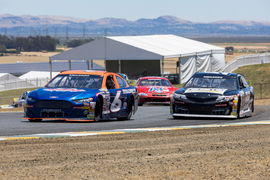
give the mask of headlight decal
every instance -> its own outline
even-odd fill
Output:
[[[31,102],[35,102],[37,100],[33,98],[28,96],[27,99],[27,101]]]
[[[80,104],[89,105],[89,103],[93,101],[93,98],[83,98],[85,99],[81,99],[73,100],[75,103]]]
[[[145,93],[139,93],[139,96],[149,96]]]
[[[174,99],[177,100],[182,100],[187,99],[186,95],[182,94],[180,94],[174,93],[173,96]]]

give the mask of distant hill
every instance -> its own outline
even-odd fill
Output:
[[[75,36],[89,36],[104,35],[105,33],[108,35],[135,35],[158,34],[171,34],[191,36],[203,35],[210,36],[220,35],[227,36],[225,35],[249,36],[253,35],[258,36],[270,36],[270,22],[244,21],[219,21],[207,23],[194,22],[176,17],[172,16],[161,16],[156,18],[150,19],[143,18],[132,21],[126,19],[116,18],[105,18],[94,20],[81,19],[69,17],[55,16],[29,16],[31,15],[16,16],[8,14],[0,15],[0,34],[19,36],[39,35],[66,36],[74,37]]]

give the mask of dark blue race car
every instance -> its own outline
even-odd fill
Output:
[[[43,119],[57,119],[71,121],[97,121],[107,119],[116,118],[120,120],[129,120],[134,113],[136,112],[137,108],[138,95],[135,87],[130,87],[126,81],[118,74],[102,71],[63,71],[53,79],[43,88],[37,89],[29,93],[24,108],[25,114],[25,118],[32,122],[40,121]]]
[[[201,72],[199,73],[195,73],[188,81],[183,88],[179,89],[173,94],[171,102],[171,113],[174,118],[185,117],[203,117],[226,118],[238,118],[247,116],[251,116],[254,109],[254,96],[253,87],[248,84],[243,76],[239,74],[233,73],[205,73]]]

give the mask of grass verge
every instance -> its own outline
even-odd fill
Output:
[[[22,94],[22,93],[26,91],[30,91],[35,89],[37,88],[26,88],[24,89],[20,89],[12,90],[4,91],[0,92],[0,105],[7,104],[11,104],[13,100],[13,98],[19,98]]]

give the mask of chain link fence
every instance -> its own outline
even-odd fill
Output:
[[[37,79],[32,79],[18,80],[2,81],[0,81],[0,91],[12,90],[17,89],[30,88],[41,87],[45,85],[51,79],[47,78],[35,78]]]
[[[225,65],[225,67],[220,71],[225,72],[231,72],[235,70],[240,67],[248,65],[259,64],[270,63],[270,53],[264,53],[262,54],[257,54],[251,55],[241,56],[237,58],[231,62]]]

